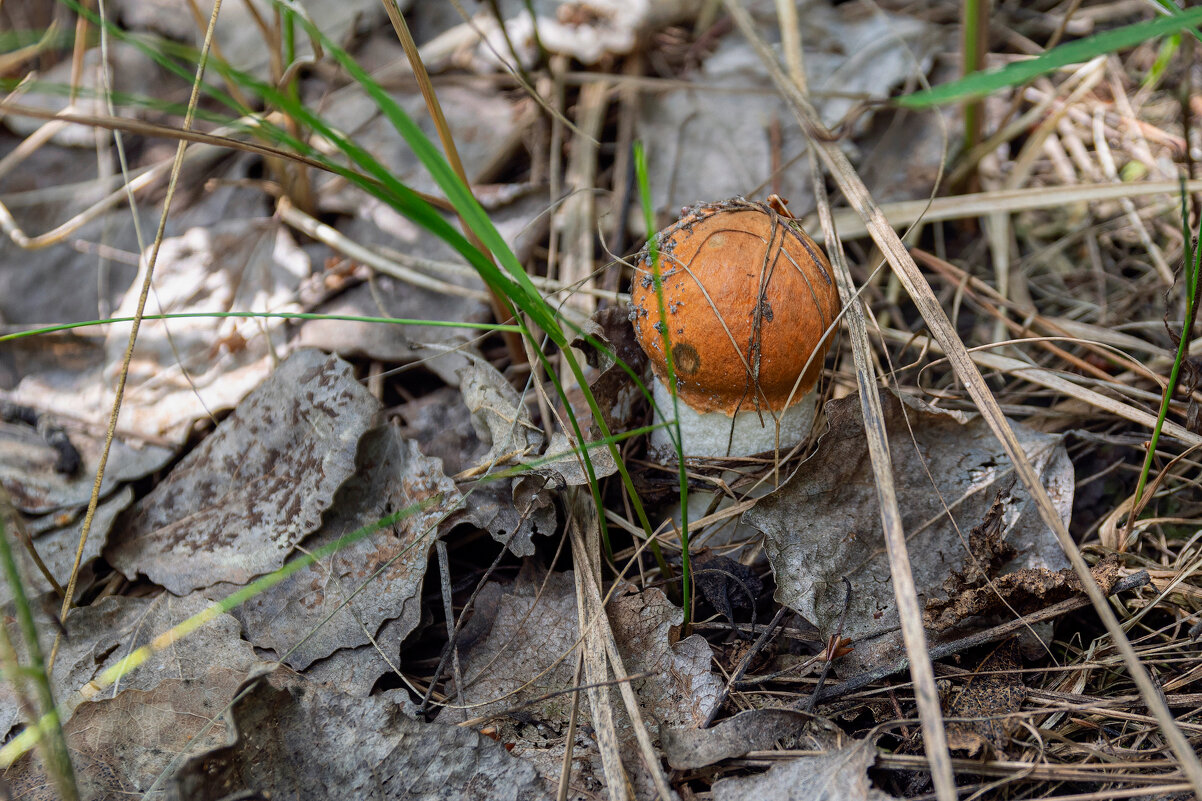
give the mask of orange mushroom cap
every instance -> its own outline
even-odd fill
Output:
[[[821,249],[789,214],[775,195],[764,205],[739,198],[689,208],[679,221],[656,235],[665,312],[679,397],[697,412],[781,411],[804,398],[818,381],[829,339],[822,338],[841,308],[830,265]],[[632,288],[633,320],[638,341],[647,353],[657,377],[666,384],[668,375],[657,292],[648,253],[641,253]]]

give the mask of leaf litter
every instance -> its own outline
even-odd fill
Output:
[[[613,712],[629,786],[606,786],[602,723],[577,670],[581,611],[555,535],[572,522],[570,490],[588,483],[569,436],[545,412],[564,413],[491,338],[467,328],[384,326],[353,321],[204,320],[144,324],[99,509],[83,555],[84,572],[51,677],[85,796],[245,797],[256,793],[291,796],[550,798],[570,749],[569,796],[652,797],[655,790],[616,685],[599,688]],[[783,465],[790,481],[745,513],[767,536],[693,555],[698,592],[717,617],[685,632],[675,583],[619,533],[612,565],[631,581],[607,584],[606,618],[645,720],[682,798],[892,798],[870,781],[890,775],[892,791],[923,792],[917,740],[893,733],[914,710],[908,688],[799,711],[828,660],[815,641],[829,640],[841,698],[857,680],[900,661],[900,641],[855,397],[827,402],[828,428],[808,460]],[[722,18],[697,20],[684,4],[535,3],[543,47],[592,66],[588,77],[554,66],[539,92],[571,119],[579,82],[606,79],[598,183],[596,219],[570,221],[619,253],[641,237],[611,154],[638,136],[651,148],[652,202],[660,212],[715,196],[783,191],[801,214],[810,196],[802,139],[780,97],[760,89],[764,70]],[[281,224],[253,185],[259,164],[243,155],[219,164],[204,146],[189,148],[193,183],[221,174],[172,214],[149,311],[308,311],[482,323],[490,318],[481,282],[445,247],[388,208],[324,177],[315,212],[341,239],[313,241]],[[884,399],[911,552],[932,645],[966,641],[1081,591],[979,420],[918,401],[925,387],[902,383],[904,395]],[[544,118],[497,67],[512,43],[532,69],[540,52],[522,2],[499,2],[511,43],[486,11],[468,23],[438,4],[417,4],[409,14],[423,42],[474,190],[539,285],[558,303],[549,218],[581,213],[547,192],[546,144],[562,136],[565,157],[589,144]],[[61,583],[71,568],[127,325],[113,325],[6,347],[0,354],[0,394],[54,418],[84,459],[77,473],[55,471],[56,451],[30,426],[0,424],[0,481],[19,507],[11,513]],[[932,68],[942,22],[897,10],[811,3],[802,8],[808,74],[816,103],[882,199],[925,197],[943,156],[932,114],[898,130],[893,112],[864,106]],[[0,313],[5,324],[81,319],[132,309],[138,283],[128,212],[116,210],[76,232],[75,248],[118,258],[81,261],[66,247],[17,254],[6,240],[0,253],[27,266],[0,272]],[[1019,753],[1033,695],[1019,678],[1030,643],[1011,639],[940,668],[951,747],[982,759]],[[433,503],[309,566],[166,649],[97,698],[81,703],[75,692],[126,653],[252,580],[420,500]],[[1067,520],[1074,509],[1074,473],[1065,442],[1128,448],[1142,437],[1017,394],[1012,404],[1021,439]],[[318,67],[303,77],[300,91],[412,186],[436,189],[376,109]],[[398,101],[433,132],[378,7],[306,3],[342,42],[360,25],[358,48]],[[584,347],[604,421],[617,434],[646,424],[646,405],[624,369]],[[1143,756],[1102,712],[1080,711],[1042,755],[1061,759],[1077,739],[1125,759]],[[604,295],[590,331],[642,375],[621,296]],[[257,28],[239,8],[220,20],[226,56],[269,76]],[[185,41],[198,35],[190,13],[121,3],[123,23]],[[1141,594],[1130,609],[1197,599],[1164,545],[1151,559],[1159,600]],[[84,152],[52,145],[25,158],[62,186],[96,170]],[[1056,251],[1024,264],[1040,303],[1064,290],[1078,270]],[[348,240],[443,284],[438,291],[373,271],[344,252]],[[637,488],[652,502],[669,482],[632,441],[619,443]],[[28,756],[5,776],[18,795],[48,798],[53,786]],[[1104,591],[1149,558],[1089,552]],[[615,480],[601,484],[611,531],[638,529]],[[21,571],[46,610],[57,602],[27,552],[17,550]],[[1061,174],[1093,157],[1061,127],[1071,160],[1046,152]],[[1091,257],[1096,269],[1126,245],[1103,225]],[[1149,145],[1123,138],[1123,117],[1106,105],[1100,120],[1131,153]],[[1080,699],[1092,680],[1066,671],[1055,698]],[[25,715],[10,692],[0,698],[0,725],[8,733]],[[1165,693],[1181,706],[1190,680],[1162,665]],[[774,630],[769,594],[806,618]],[[48,213],[57,221],[94,201],[83,189]],[[450,584],[425,578],[439,537]],[[617,470],[605,447],[591,448],[597,477]],[[678,535],[661,529],[670,564],[679,568]],[[36,180],[16,203],[45,210]],[[415,704],[425,694],[442,713],[429,723]],[[761,465],[753,464],[724,490],[737,494]],[[942,386],[939,405],[961,409],[953,387]],[[1080,781],[1082,793],[1114,780],[1114,774]],[[1025,89],[1027,100],[1055,88],[1040,80]],[[645,84],[628,83],[617,63],[629,63]],[[772,29],[766,4],[753,4],[762,29]],[[1140,154],[1130,168],[1159,169]],[[1109,658],[1100,639],[1086,653]],[[603,271],[595,283],[620,290]]]
[[[820,438],[816,451],[783,486],[744,513],[743,520],[765,533],[764,549],[777,580],[776,599],[813,623],[827,636],[838,634],[850,638],[857,647],[844,658],[847,671],[855,672],[901,656],[894,592],[880,526],[876,488],[872,481],[858,397],[850,396],[824,405],[829,428]],[[884,392],[881,398],[909,551],[924,556],[912,562],[920,600],[944,599],[943,582],[978,558],[968,548],[968,534],[992,506],[997,489],[1013,483],[1007,457],[984,423],[977,417],[939,410],[913,398]],[[1013,554],[1006,567],[1057,571],[1067,566],[1066,558],[1021,489],[1015,486],[1005,504],[1003,534]],[[1016,433],[1066,519],[1071,509],[1074,472],[1060,437],[1015,424]],[[844,579],[851,581],[851,594],[845,590]]]
[[[132,580],[140,573],[178,595],[223,582],[241,584],[280,567],[298,543],[318,528],[339,487],[354,474],[359,440],[379,422],[379,403],[352,376],[349,364],[311,349],[295,353],[198,447],[180,462],[165,480],[134,506],[124,528],[105,553],[111,564]]]

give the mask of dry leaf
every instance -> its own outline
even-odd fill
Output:
[[[391,525],[353,543],[324,560],[311,565],[245,602],[232,613],[242,621],[247,638],[257,646],[271,649],[293,668],[302,669],[340,649],[367,645],[387,620],[400,620],[397,634],[402,639],[419,623],[421,591],[429,550],[437,537],[440,522],[458,505],[461,497],[436,460],[422,456],[415,443],[406,442],[395,427],[387,424],[364,435],[356,462],[356,475],[339,489],[319,531],[304,541],[304,548],[310,552],[396,512],[408,509],[412,512]],[[237,588],[229,585],[214,585],[205,594],[220,599]]]
[[[197,593],[181,598],[163,592],[153,598],[109,597],[91,606],[73,609],[66,621],[67,636],[63,638],[51,676],[52,688],[60,704],[66,704],[64,719],[68,719],[79,700],[76,693],[88,682],[135,650],[182,621],[199,613],[212,604]],[[241,639],[239,622],[228,614],[218,614],[216,618],[196,631],[154,654],[143,664],[104,692],[96,701],[110,699],[127,690],[152,691],[164,680],[177,679],[194,688],[203,687],[204,677],[212,678],[214,669],[235,674],[234,684],[240,683],[260,660],[249,644]],[[17,721],[18,713],[9,685],[0,684],[0,732],[7,733]],[[48,653],[56,631],[52,625],[41,626],[44,653]]]
[[[256,681],[235,704],[231,713],[235,735],[231,744],[190,760],[176,775],[178,798],[188,801],[265,797],[320,801],[332,798],[360,799],[376,801],[475,798],[503,801],[532,801],[554,798],[553,789],[539,778],[532,767],[508,754],[503,746],[470,729],[415,720],[405,711],[409,701],[404,691],[392,691],[381,696],[359,699],[276,673]]]
[[[750,709],[720,722],[709,729],[661,727],[660,734],[666,759],[671,767],[678,770],[695,769],[710,766],[725,759],[741,757],[752,751],[769,750],[782,738],[798,733],[811,718],[809,714],[789,709]]]
[[[43,532],[38,531],[39,524],[59,516],[53,515],[39,519],[24,521],[38,555],[60,587],[65,589],[74,563],[84,519],[83,510],[73,520],[69,517],[66,525]],[[111,498],[98,505],[81,558],[77,595],[88,587],[87,577],[90,573],[92,563],[101,553],[105,546],[116,516],[133,502],[133,491],[125,486]],[[14,555],[19,564],[26,592],[31,596],[52,591],[51,587],[25,548],[14,548]],[[6,581],[0,589],[0,603],[8,603],[11,598],[10,587]]]
[[[296,544],[318,527],[339,486],[354,473],[358,439],[379,420],[379,403],[355,379],[345,361],[307,349],[291,356],[266,382],[247,397],[216,431],[180,462],[150,494],[135,505],[124,528],[105,554],[111,564],[131,579],[140,573],[178,595],[223,581],[239,585],[282,566]]]
[[[186,756],[216,747],[226,739],[226,727],[219,717],[245,678],[245,672],[215,668],[193,680],[166,679],[151,690],[127,690],[110,700],[82,704],[63,728],[82,799],[116,799],[134,796],[144,801],[153,801],[167,797],[163,781],[151,792],[154,783],[180,763]],[[37,757],[30,753],[6,773],[15,797],[33,801],[59,801],[55,785],[48,780]]]
[[[66,434],[80,458],[79,468],[68,474],[56,470],[58,454],[34,428],[24,424],[0,422],[0,483],[17,509],[29,515],[40,515],[67,510],[74,511],[87,506],[91,496],[104,439],[73,429],[66,430]],[[173,449],[150,445],[140,447],[116,437],[110,450],[100,494],[104,500],[121,484],[144,477],[164,466],[173,456]]]
[[[808,142],[797,126],[782,124],[778,164],[766,129],[774,118],[783,122],[793,119],[787,103],[771,89],[761,62],[743,37],[724,37],[700,67],[694,85],[643,96],[635,135],[646,144],[651,195],[657,212],[674,212],[704,199],[765,194],[768,186],[793,202],[790,210],[799,217],[812,208],[809,170],[803,156]],[[864,14],[857,6],[808,3],[798,9],[802,30],[821,31],[821,35],[805,36],[805,64],[810,90],[824,122],[837,125],[859,99],[885,99],[892,88],[925,71],[939,38],[933,27],[915,17],[887,12]],[[777,22],[774,12],[764,22],[775,30]],[[937,162],[943,160],[941,151],[930,154]],[[858,119],[861,126],[869,120],[867,113]]]
[[[843,748],[817,756],[796,758],[773,766],[765,773],[752,776],[721,779],[712,786],[713,801],[743,801],[750,798],[759,801],[892,801],[893,797],[872,786],[867,773],[875,760],[876,748],[864,739]]]
[[[802,614],[829,637],[840,624],[846,603],[845,576],[852,584],[852,593],[841,633],[857,643],[857,650],[846,658],[853,667],[871,652],[862,641],[898,629],[898,620],[887,555],[881,531],[876,489],[871,474],[858,397],[852,396],[825,405],[830,428],[821,438],[816,452],[781,489],[759,501],[742,519],[766,533],[765,548],[777,580],[776,600]],[[1006,455],[981,418],[942,412],[914,399],[883,392],[881,397],[910,561],[921,600],[942,596],[942,582],[971,561],[966,549],[967,533],[984,518],[998,488],[1009,484],[1012,474]],[[1067,563],[1054,537],[1041,520],[1021,487],[1015,487],[1002,514],[1005,541],[1019,554],[1008,568],[1034,567],[1060,569]],[[1060,438],[1013,423],[1016,434],[1065,518],[1071,511],[1074,472]]]
[[[527,705],[533,699],[571,687],[575,662],[573,651],[580,634],[572,573],[552,573],[541,579],[528,567],[496,604],[489,632],[475,645],[461,650],[462,700],[470,709],[447,708],[439,719],[455,720],[522,707],[499,728],[503,740],[514,743],[513,753],[534,763],[547,777],[558,777],[572,702],[571,694],[561,694]],[[718,700],[721,683],[710,671],[712,653],[707,642],[698,635],[679,640],[683,612],[669,602],[660,590],[616,594],[606,609],[627,674],[649,674],[631,681],[647,726],[653,733],[659,726],[688,727],[702,724]],[[619,691],[611,688],[619,740],[623,743],[627,770],[639,789],[651,788]],[[574,752],[591,763],[574,765],[573,786],[587,785],[602,774],[594,745]],[[461,703],[458,689],[447,688],[453,704]],[[581,698],[580,714],[589,715],[588,703]]]
[[[536,551],[532,538],[535,532],[550,536],[555,532],[557,519],[551,491],[544,491],[545,482],[526,482],[519,488],[516,479],[488,479],[470,485],[465,491],[464,508],[454,516],[448,525],[466,523],[488,532],[494,540],[505,545],[517,556],[530,556]],[[442,459],[448,473],[455,474],[488,462],[485,455],[490,449],[476,433],[476,419],[459,393],[448,388],[436,391],[427,397],[401,407],[400,413],[406,421],[405,436],[418,441],[424,454]],[[509,414],[518,414],[512,406]]]

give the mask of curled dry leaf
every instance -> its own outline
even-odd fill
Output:
[[[871,785],[867,772],[875,760],[876,750],[870,742],[863,740],[817,756],[797,758],[775,765],[765,773],[753,776],[721,779],[712,786],[714,801],[741,801],[754,798],[763,801],[891,801],[894,797]]]
[[[323,659],[317,660],[304,669],[303,674],[306,678],[338,691],[359,697],[366,697],[371,693],[380,677],[398,669],[402,642],[412,629],[412,623],[403,616],[386,622],[373,637],[374,643],[353,647],[339,649]]]
[[[766,533],[765,548],[777,580],[776,600],[804,615],[829,637],[842,622],[842,634],[858,644],[848,659],[854,660],[867,652],[864,641],[899,627],[888,559],[881,531],[877,493],[872,479],[858,397],[852,396],[825,404],[829,429],[821,438],[815,453],[785,485],[744,514],[743,520]],[[970,562],[966,534],[983,519],[999,487],[1009,484],[1013,473],[1001,447],[981,418],[940,411],[917,400],[884,392],[881,399],[910,561],[921,600],[942,596],[941,584],[955,571],[963,571]],[[1002,532],[1017,555],[1007,568],[1065,568],[1065,558],[1023,490],[1016,485],[1002,512]],[[1071,512],[1074,472],[1060,437],[1040,433],[1017,422],[1011,425],[1064,518]],[[845,576],[853,589],[845,619]]]
[[[174,779],[179,799],[189,801],[265,797],[320,801],[334,797],[383,801],[437,798],[485,798],[500,801],[537,801],[554,798],[553,789],[527,764],[511,756],[502,745],[470,729],[416,720],[407,712],[408,696],[399,690],[367,698],[356,698],[275,673],[252,683],[230,710],[234,735],[230,744],[188,761]]]
[[[489,468],[537,452],[543,443],[543,432],[533,422],[521,396],[494,367],[482,358],[476,358],[459,370],[459,386],[463,396],[463,401],[471,412],[472,425],[481,440],[490,445],[490,449],[480,461],[480,465]]]
[[[415,628],[420,618],[420,595],[430,547],[438,536],[440,523],[461,501],[455,486],[442,472],[439,461],[422,456],[415,443],[405,441],[396,427],[387,424],[366,434],[360,444],[355,476],[339,489],[319,531],[304,541],[304,548],[311,552],[397,512],[405,512],[400,520],[357,541],[249,599],[233,612],[242,622],[248,639],[257,646],[274,650],[288,665],[300,670],[338,650],[368,645],[386,621],[398,621],[390,637],[396,643]],[[213,598],[224,597],[236,588],[228,585],[215,585],[206,592]],[[388,654],[395,664],[397,653]]]
[[[646,407],[643,394],[630,375],[644,377],[648,358],[637,340],[634,329],[630,322],[631,311],[628,304],[608,306],[596,311],[585,327],[582,335],[573,340],[572,346],[583,352],[590,367],[598,372],[589,385],[609,429],[614,434],[626,431],[638,423]]]
[[[162,481],[134,507],[123,530],[105,553],[111,564],[131,579],[140,573],[179,595],[220,582],[241,584],[281,566],[298,542],[317,529],[339,486],[354,474],[357,445],[362,435],[379,421],[379,403],[356,381],[345,361],[310,350],[301,350],[288,359]]]
[[[556,526],[556,511],[543,479],[518,486],[517,479],[486,478],[466,486],[464,490],[465,504],[448,522],[448,526],[467,523],[488,532],[495,541],[507,545],[516,556],[530,556],[536,551],[532,538],[536,532],[546,535],[554,533]],[[489,463],[485,456],[490,450],[477,434],[476,421],[459,392],[446,387],[400,408],[400,414],[405,421],[406,436],[417,441],[426,455],[442,459],[448,473],[458,474]]]
[[[954,589],[945,599],[931,598],[924,610],[924,626],[935,631],[945,631],[973,617],[990,614],[1023,615],[1049,606],[1073,595],[1085,592],[1080,579],[1070,567],[1055,571],[1042,568],[1024,568],[972,585],[952,583]],[[1110,554],[1091,569],[1091,573],[1103,592],[1108,594],[1116,581],[1122,576],[1122,568],[1117,556]]]

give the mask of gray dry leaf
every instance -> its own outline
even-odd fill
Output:
[[[774,766],[765,773],[752,776],[720,779],[712,787],[713,801],[743,801],[750,798],[759,801],[892,801],[893,797],[871,785],[867,772],[875,760],[876,749],[865,739],[845,747],[816,756],[794,758]]]
[[[183,441],[194,421],[235,405],[271,372],[277,349],[285,343],[285,319],[200,317],[144,322],[140,329],[122,409],[122,421],[142,434]],[[195,227],[162,243],[154,274],[154,291],[146,313],[190,313],[229,309],[250,312],[302,312],[294,300],[298,287],[311,270],[308,256],[296,244],[290,232],[275,220],[251,217],[231,219],[205,227]],[[127,347],[130,324],[122,323],[112,325],[106,342],[109,365],[107,386]],[[127,318],[135,313],[146,264],[143,258],[139,275],[114,315]]]
[[[537,532],[546,535],[554,534],[556,526],[556,512],[541,484],[533,486],[527,483],[518,501],[523,505],[522,511],[518,510],[516,480],[505,478],[476,482],[466,491],[464,508],[455,514],[448,526],[466,523],[488,532],[494,540],[507,546],[516,556],[530,556],[536,551],[531,537]],[[477,434],[472,416],[460,393],[450,388],[443,388],[399,408],[399,413],[405,421],[405,437],[418,441],[423,453],[442,460],[447,473],[454,474],[488,462],[483,459],[489,448]]]
[[[462,76],[454,82],[446,82],[439,85],[438,96],[466,173],[473,185],[490,182],[522,142],[526,132],[518,105],[509,95],[497,91],[494,83],[483,79]],[[370,154],[394,176],[415,191],[437,193],[441,190],[401,135],[368,95],[355,83],[344,89],[312,101],[321,103],[323,118]],[[383,231],[395,234],[402,244],[409,245],[406,239],[420,236],[418,227],[381,202],[368,197],[333,176],[324,176],[317,179],[321,208],[326,211],[344,212],[372,222]],[[392,97],[430,139],[437,141],[437,133],[420,92],[412,90],[407,92],[392,92]],[[419,248],[418,252],[429,259],[436,255]]]
[[[765,533],[765,548],[778,584],[775,598],[813,622],[827,637],[835,632],[845,608],[844,576],[851,582],[852,592],[841,634],[858,643],[849,660],[867,653],[863,641],[899,627],[889,565],[881,530],[877,495],[866,447],[858,396],[851,396],[825,405],[830,429],[821,438],[815,453],[781,489],[759,501],[742,519]],[[892,454],[894,479],[915,580],[921,598],[941,597],[943,581],[969,561],[965,543],[970,531],[983,519],[996,494],[1013,476],[1007,457],[981,418],[940,411],[914,399],[882,393],[884,419]],[[1015,486],[1006,502],[1002,520],[1005,539],[1019,553],[1008,569],[1031,567],[1059,570],[1068,564],[1055,539],[1040,518],[1020,484]],[[1012,421],[1017,437],[1064,518],[1071,512],[1074,471],[1060,437],[1041,433]],[[949,520],[944,505],[953,513]]]
[[[59,704],[66,704],[65,719],[69,719],[78,701],[76,693],[89,681],[159,635],[212,605],[198,593],[180,598],[164,592],[153,598],[109,597],[91,606],[73,609],[66,622],[68,636],[63,639],[51,676],[52,689]],[[250,644],[241,639],[239,622],[228,614],[218,614],[215,619],[157,653],[94,700],[92,706],[103,706],[129,690],[151,692],[166,680],[180,681],[194,693],[219,695],[225,685],[237,686],[260,661]],[[18,721],[18,711],[8,683],[0,685],[0,737]],[[41,627],[46,637],[42,647],[47,654],[56,630],[48,625]],[[224,672],[233,677],[215,682],[211,687],[207,683]],[[219,703],[227,702],[232,695],[226,695]],[[94,710],[91,715],[103,714]]]
[[[481,358],[473,358],[457,371],[463,402],[471,412],[471,424],[478,438],[489,445],[489,450],[477,461],[477,468],[491,470],[495,467],[537,453],[544,440],[542,430],[534,425],[522,397],[493,366]],[[507,545],[515,555],[522,557],[534,554],[532,537],[536,529],[543,534],[553,534],[556,519],[555,508],[542,483],[533,484],[517,479],[512,481],[486,482],[474,489],[465,511],[465,519],[480,528],[487,530],[496,541]]]
[[[546,479],[557,489],[587,485],[591,480],[585,465],[584,456],[586,452],[591,465],[594,479],[607,477],[617,472],[617,466],[607,446],[599,441],[586,442],[583,451],[575,446],[572,438],[562,431],[556,431],[544,454],[537,460],[528,461],[533,473]]]
[[[323,659],[317,660],[304,669],[303,674],[306,678],[335,690],[359,697],[368,697],[382,675],[399,670],[401,642],[412,629],[412,623],[402,617],[386,622],[374,636],[374,643],[351,648],[342,648]]]
[[[458,371],[460,388],[464,402],[471,413],[472,424],[478,437],[491,447],[478,463],[491,469],[495,464],[502,464],[537,452],[544,440],[542,429],[535,426],[521,396],[495,367],[482,358],[475,358]]]
[[[270,0],[248,0],[244,2],[222,4],[214,32],[223,60],[239,70],[251,73],[261,80],[270,80],[270,48],[265,45],[265,34],[255,20],[266,20],[270,26],[274,8]],[[189,9],[189,4],[158,0],[109,0],[108,13],[120,19],[125,30],[147,31],[200,48],[203,41],[205,26],[213,10],[214,0],[201,0],[194,5],[205,24],[198,23]],[[383,15],[380,4],[369,0],[305,0],[302,7],[305,15],[323,32],[336,42],[342,43],[355,32],[358,25],[371,26],[379,22]],[[297,58],[308,61],[314,57],[312,48],[298,25],[296,38]],[[218,70],[209,70],[205,77],[212,83],[222,81]],[[398,8],[405,12],[411,3],[401,0]]]
[[[60,587],[65,589],[74,563],[84,519],[83,509],[68,525],[36,533],[36,524],[42,520],[25,521],[24,525],[29,532],[38,555]],[[126,486],[97,507],[81,559],[81,576],[78,582],[78,592],[82,593],[89,583],[86,579],[92,563],[102,552],[116,516],[131,504],[134,492]],[[16,547],[14,551],[27,594],[33,596],[50,592],[52,588],[24,547]],[[7,604],[12,598],[10,585],[6,581],[0,589],[0,604]]]
[[[491,610],[480,609],[477,614],[492,612],[491,629],[460,654],[463,688],[448,687],[451,703],[472,705],[467,709],[447,708],[439,718],[452,722],[522,706],[502,730],[503,739],[516,741],[513,753],[533,762],[548,776],[558,776],[572,703],[572,694],[561,694],[524,706],[528,701],[572,687],[575,661],[573,650],[580,635],[572,573],[552,573],[540,579],[527,567]],[[653,732],[662,726],[685,727],[700,725],[717,702],[721,684],[710,670],[712,651],[700,634],[679,640],[683,612],[669,602],[660,590],[618,593],[607,606],[608,616],[627,674],[648,674],[631,682],[647,727]],[[640,786],[645,778],[632,727],[617,689],[610,689],[623,754],[629,754],[627,768]],[[589,704],[582,696],[579,710],[587,717]],[[581,757],[596,751],[577,748]],[[586,780],[574,775],[574,786]]]
[[[68,475],[55,471],[57,453],[34,428],[24,424],[0,422],[0,485],[18,510],[29,515],[41,515],[65,510],[74,511],[87,506],[91,496],[103,443],[103,437],[95,437],[75,429],[67,429],[66,434],[80,457],[79,469]],[[164,466],[172,458],[173,450],[153,445],[136,447],[117,437],[110,450],[100,494],[101,499],[108,497],[118,485],[146,476]]]
[[[234,185],[257,162],[251,157],[228,157],[228,151],[192,148],[181,181],[195,186],[214,176],[230,182],[199,194],[172,214],[155,272],[155,289],[145,313],[237,311],[300,311],[292,301],[309,262],[284,233],[280,240],[259,191]],[[183,443],[195,422],[231,408],[272,370],[272,348],[283,344],[282,320],[200,318],[142,323],[117,432],[122,437],[170,446]],[[0,271],[0,318],[9,323],[43,324],[48,320],[85,320],[132,311],[139,293],[134,270],[119,255],[138,262],[137,243],[128,209],[122,204],[73,234],[70,242],[34,251],[20,251],[5,237],[0,237],[0,261],[21,265],[19,269]],[[110,416],[117,373],[130,335],[127,323],[20,341],[0,352],[0,397],[104,431]],[[47,146],[33,157],[52,156],[68,165],[68,170],[36,160],[25,168],[47,184],[71,193],[71,203],[37,205],[35,218],[18,220],[32,233],[51,228],[87,208],[111,190],[103,182],[72,183],[94,177],[96,153]],[[82,257],[76,248],[86,246],[114,251],[114,260]]]
[[[339,486],[354,474],[357,445],[364,433],[378,423],[379,403],[356,381],[345,361],[311,350],[300,350],[288,359],[162,481],[134,507],[124,528],[105,554],[111,564],[131,579],[140,573],[179,595],[223,581],[239,585],[281,566],[295,546],[318,527]]]
[[[758,196],[773,190],[794,201],[790,209],[798,217],[812,208],[809,170],[803,156],[807,143],[787,104],[771,86],[761,62],[742,36],[724,36],[694,76],[694,85],[644,95],[635,134],[648,145],[647,159],[652,197],[657,212],[670,211],[674,220],[678,209],[701,201],[741,195]],[[860,101],[881,100],[897,85],[926,70],[939,39],[936,29],[915,17],[880,11],[872,13],[860,5],[811,2],[799,6],[800,23],[804,31],[805,65],[811,96],[824,122],[834,126]],[[775,164],[769,131],[775,119],[781,123],[780,172],[774,176]],[[779,27],[772,4],[761,4],[767,36]],[[857,125],[867,124],[870,114],[859,117]]]
[[[232,613],[242,621],[248,639],[258,647],[271,649],[289,665],[300,670],[340,649],[368,645],[386,621],[397,620],[401,640],[420,620],[420,595],[429,549],[437,538],[440,522],[460,503],[460,496],[437,460],[421,456],[416,443],[405,441],[397,428],[389,424],[368,432],[360,444],[355,477],[341,487],[318,532],[303,543],[309,553],[392,514],[409,510],[400,520],[353,543],[248,600]],[[224,597],[236,587],[216,584],[206,592],[212,597]]]
[[[234,733],[231,744],[188,761],[175,777],[175,790],[180,801],[213,801],[254,797],[322,801],[333,798],[379,801],[433,799],[493,799],[497,801],[533,801],[554,798],[553,788],[539,778],[532,767],[508,754],[504,746],[468,728],[421,722],[406,714],[407,696],[401,690],[367,698],[357,698],[276,674],[256,680],[231,711]]]
[[[245,671],[232,671],[217,667],[193,679],[166,679],[151,690],[126,690],[113,699],[82,704],[64,728],[77,783],[82,799],[114,799],[136,797],[143,801],[156,801],[165,797],[162,781],[153,792],[148,792],[160,776],[171,769],[175,760],[219,746],[225,741],[226,726],[219,717],[245,678]],[[59,801],[55,785],[48,780],[35,754],[28,754],[5,774],[14,797],[30,801]]]
[[[709,766],[726,759],[741,757],[752,751],[769,750],[781,739],[798,733],[812,717],[794,709],[748,709],[707,729],[662,727],[660,733],[665,756],[670,766],[678,770],[695,769]]]

